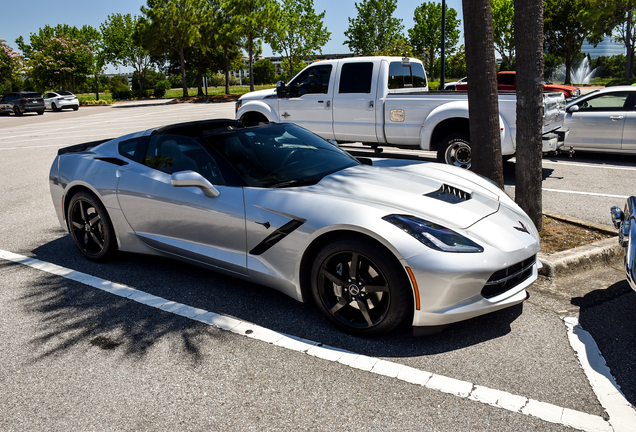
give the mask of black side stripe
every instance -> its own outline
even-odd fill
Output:
[[[253,255],[261,255],[279,242],[292,232],[302,225],[304,221],[295,220],[291,220],[276,230],[262,241],[252,249],[249,253]]]

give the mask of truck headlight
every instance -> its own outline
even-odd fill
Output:
[[[383,217],[383,220],[391,223],[409,234],[425,245],[435,250],[444,252],[465,253],[479,253],[484,251],[483,247],[469,239],[449,229],[429,221],[409,215],[390,215]]]
[[[236,114],[242,105],[243,101],[242,100],[238,100],[235,105],[235,114]]]

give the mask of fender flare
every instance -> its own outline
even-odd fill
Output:
[[[266,103],[262,101],[256,100],[250,100],[245,102],[237,112],[236,115],[236,119],[240,120],[242,116],[249,112],[253,112],[258,113],[266,117],[269,121],[279,123],[280,120],[277,113],[271,106]]]
[[[423,121],[420,133],[420,148],[423,150],[432,150],[432,145],[431,141],[437,127],[441,123],[447,120],[455,119],[463,121],[469,120],[468,101],[453,101],[441,105],[433,109]],[[502,149],[502,154],[514,154],[515,150],[514,140],[512,136],[512,130],[499,112],[500,134]]]

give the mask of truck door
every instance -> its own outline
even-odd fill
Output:
[[[333,81],[332,72],[333,66],[329,64],[319,65],[308,66],[298,75],[292,81],[289,85],[289,98],[280,98],[278,102],[280,122],[294,123],[311,131],[326,139],[334,139],[331,96],[329,89],[333,88]]]
[[[348,61],[339,69],[333,103],[334,132],[336,140],[343,141],[366,142],[379,142],[376,133],[376,112],[381,113],[381,107],[376,107],[377,84],[380,62],[358,61]]]

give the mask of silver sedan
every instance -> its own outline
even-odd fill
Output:
[[[580,97],[571,102],[567,105],[564,126],[569,128],[569,135],[563,148],[572,147],[577,151],[587,151],[613,153],[627,153],[636,154],[636,86],[616,86],[598,90]]]
[[[57,92],[49,92],[44,95],[44,101],[46,109],[49,109],[53,111],[59,111],[65,108],[70,108],[76,111],[79,109],[79,101],[77,97],[72,93],[67,91],[61,91]]]

